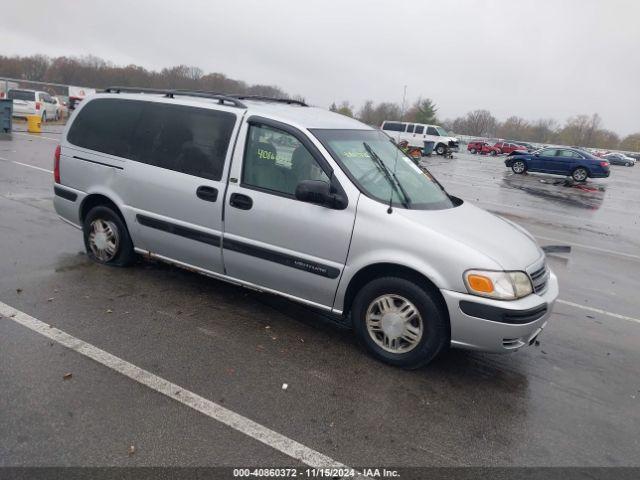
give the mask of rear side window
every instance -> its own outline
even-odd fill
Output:
[[[31,101],[35,101],[35,92],[30,91],[18,90],[9,90],[8,95],[8,99],[15,100]]]
[[[177,105],[116,99],[98,99],[92,101],[82,109],[71,127],[67,140],[77,146],[208,179],[217,180],[221,179],[224,163],[236,117],[232,113]]]
[[[418,134],[423,134],[424,130],[424,127],[422,126],[416,126],[415,129],[415,133]]]
[[[557,156],[557,150],[555,149],[545,149],[540,152],[541,157],[542,156],[549,156],[553,157]]]
[[[142,112],[141,119],[132,137],[133,150],[131,159],[163,168],[213,180],[221,180],[225,160],[236,118],[233,113],[206,109],[160,103],[147,103]]]
[[[413,133],[414,131],[414,129],[415,125],[413,124],[409,124],[406,131],[409,133]]]
[[[582,156],[578,154],[578,153],[571,150],[565,150],[563,149],[558,151],[558,156],[562,157],[571,158],[582,158]]]
[[[385,122],[383,126],[383,130],[400,132],[404,131],[404,124],[397,122]]]

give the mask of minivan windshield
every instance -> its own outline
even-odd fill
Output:
[[[393,206],[414,209],[443,209],[455,206],[454,202],[444,190],[430,174],[422,170],[391,141],[388,136],[378,130],[350,130],[312,129],[311,131],[318,139],[361,191],[370,197],[387,204],[391,197]]]

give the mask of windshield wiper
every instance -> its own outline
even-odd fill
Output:
[[[402,205],[406,208],[410,208],[411,201],[408,195],[396,177],[395,172],[391,172],[380,158],[366,142],[363,142],[364,147],[374,162],[385,176],[393,189],[395,190],[401,200]]]

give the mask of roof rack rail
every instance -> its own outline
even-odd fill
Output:
[[[308,105],[303,101],[294,99],[286,98],[269,97],[269,96],[254,95],[232,94],[231,97],[241,100],[252,100],[272,102],[291,104],[307,107]]]
[[[236,107],[245,109],[248,107],[239,100],[241,99],[232,96],[210,92],[196,91],[177,89],[161,89],[132,87],[122,87],[117,86],[113,87],[107,87],[104,91],[104,93],[137,93],[158,94],[162,94],[169,98],[173,98],[177,95],[182,96],[187,96],[212,99],[217,100],[220,104],[224,104],[226,102]]]

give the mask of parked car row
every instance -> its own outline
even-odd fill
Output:
[[[57,97],[53,96],[46,92],[42,91],[23,89],[10,89],[7,94],[7,98],[13,100],[13,117],[24,118],[33,115],[40,116],[42,122],[53,120],[58,120],[65,117],[68,111],[66,102],[62,101]]]
[[[615,165],[621,165],[629,167],[635,166],[636,160],[631,157],[621,153],[609,153],[603,155],[602,158],[606,159],[610,164]]]
[[[497,142],[492,145],[488,142],[480,140],[475,140],[468,143],[467,148],[468,151],[473,154],[479,153],[480,154],[486,154],[494,156],[501,154],[510,154],[517,151],[527,152],[528,148],[524,145],[513,142],[504,142],[506,141]]]

